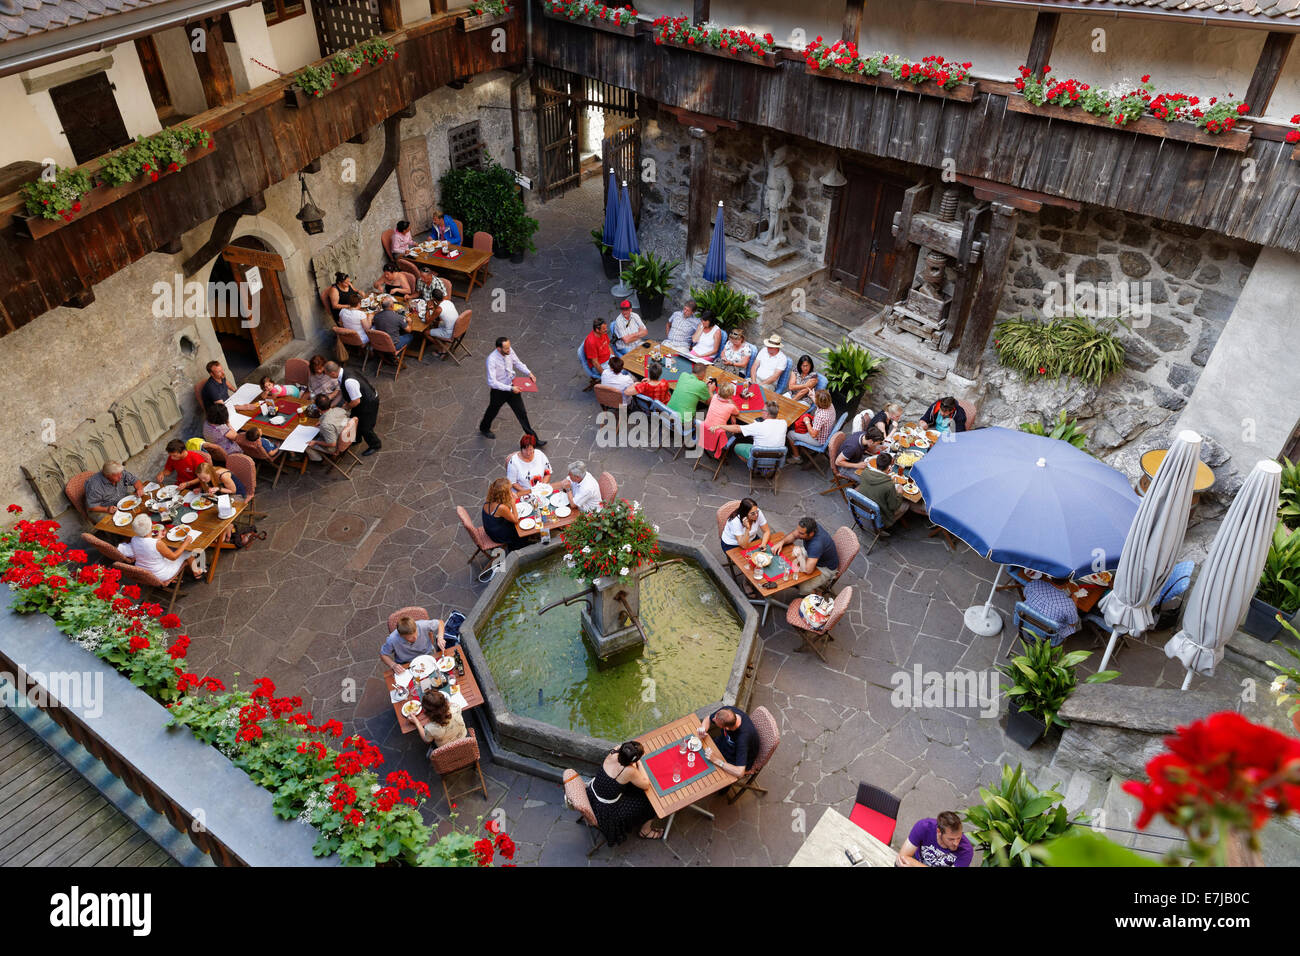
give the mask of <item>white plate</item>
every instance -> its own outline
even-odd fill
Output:
[[[133,521],[134,517],[130,512],[120,511],[113,515],[112,519],[115,526],[122,527],[128,525]]]
[[[517,515],[520,519],[526,517],[534,512],[531,504],[521,501],[516,508]]]
[[[540,498],[547,498],[553,493],[554,489],[549,483],[539,483],[533,487],[533,493]]]
[[[455,668],[456,664],[456,658],[452,655],[446,655],[437,661],[438,669],[444,673],[448,672]]]
[[[197,499],[192,503],[192,507],[197,511],[201,511],[209,509],[213,507],[215,503],[205,498]]]
[[[436,669],[436,658],[428,654],[418,656],[410,662],[409,667],[411,671],[416,677],[421,679],[430,675]]]
[[[549,500],[552,505],[558,507],[567,506],[568,502],[568,496],[562,492],[555,492],[549,496]]]
[[[278,426],[285,424],[286,418],[284,415],[276,415],[268,420],[270,424]]]
[[[189,535],[188,529],[179,527],[174,527],[168,531],[166,537],[168,541],[175,543],[186,539]]]
[[[140,504],[141,499],[133,495],[129,495],[119,500],[117,507],[124,510],[132,510]]]
[[[688,750],[695,752],[699,752],[702,748],[702,742],[696,737],[691,737],[687,742]]]
[[[179,493],[179,486],[176,484],[168,484],[159,489],[162,496],[169,497],[173,497]]]
[[[563,518],[568,516],[571,514],[571,510],[566,504],[565,506],[561,506],[555,509],[554,515],[559,518]]]
[[[156,482],[152,482],[152,481],[143,486],[143,492],[147,494],[154,491],[158,490],[160,486]]]
[[[531,530],[536,527],[536,520],[532,518],[523,518],[518,523],[520,530],[526,531]]]
[[[902,490],[905,494],[914,495],[919,492],[919,488],[916,484],[908,484],[903,486]]]
[[[188,512],[181,517],[182,523],[190,524],[197,520],[198,516],[195,512]]]
[[[420,702],[416,700],[408,700],[400,706],[402,714],[409,719],[419,714],[422,709]]]
[[[406,688],[402,686],[395,686],[390,693],[390,701],[394,703],[407,699],[408,693]]]

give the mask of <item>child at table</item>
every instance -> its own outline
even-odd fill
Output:
[[[261,391],[256,401],[273,401],[278,398],[286,397],[291,398],[298,398],[303,397],[304,392],[301,387],[291,384],[276,384],[270,376],[265,376],[260,380]]]

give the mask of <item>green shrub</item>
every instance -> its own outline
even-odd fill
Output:
[[[1290,532],[1280,520],[1275,528],[1262,575],[1255,596],[1289,616],[1300,610],[1300,532]]]
[[[444,213],[463,222],[466,239],[480,230],[493,235],[495,248],[509,254],[536,250],[532,238],[539,225],[537,220],[527,216],[513,172],[493,162],[485,169],[464,168],[449,170],[439,180]]]
[[[1078,664],[1092,655],[1091,651],[1078,650],[1066,653],[1063,645],[1052,646],[1046,639],[1026,640],[1022,635],[1020,639],[1026,653],[1013,657],[1009,665],[997,665],[997,669],[1012,680],[1012,685],[1003,687],[1008,697],[1020,698],[1016,703],[1020,711],[1031,715],[1045,722],[1049,728],[1053,725],[1068,727],[1068,722],[1058,716],[1058,712],[1078,684],[1076,671]],[[1084,683],[1099,683],[1113,680],[1120,673],[1116,671],[1103,671],[1086,678]]]
[[[866,349],[850,342],[845,337],[835,349],[822,349],[819,354],[825,357],[823,369],[829,392],[843,395],[852,400],[870,391],[869,377],[877,372],[886,359],[874,356]]]
[[[983,851],[982,867],[1029,867],[1039,865],[1029,848],[1052,841],[1070,831],[1074,823],[1087,821],[1081,814],[1072,819],[1063,803],[1063,795],[1055,789],[1041,791],[1024,775],[1021,765],[1013,769],[1003,766],[1000,784],[993,790],[981,786],[979,793],[982,803],[966,810],[964,818],[974,829],[968,832],[972,843]]]
[[[1041,421],[1024,422],[1019,424],[1019,429],[1027,433],[1043,436],[1065,441],[1077,448],[1086,451],[1087,434],[1079,428],[1077,419],[1067,419],[1065,411],[1061,410],[1050,432]]]
[[[644,254],[633,254],[628,267],[621,273],[621,279],[635,290],[638,295],[651,298],[665,295],[671,287],[673,274],[680,264],[680,260],[667,261],[658,257],[652,251]]]
[[[754,297],[734,289],[724,282],[718,282],[707,288],[692,288],[690,294],[697,304],[697,312],[709,311],[713,313],[715,323],[728,332],[757,318],[758,313],[753,303]]]
[[[1281,482],[1280,501],[1278,515],[1288,528],[1294,530],[1300,527],[1300,462],[1293,463],[1283,456],[1283,470],[1281,476]]]
[[[1065,376],[1074,377],[1094,386],[1123,369],[1125,347],[1113,330],[1119,319],[1107,319],[1097,323],[1082,317],[1074,316],[1042,321],[1025,317],[1003,321],[994,329],[994,345],[1000,364],[1021,372],[1027,377],[1047,376],[1055,379]]]

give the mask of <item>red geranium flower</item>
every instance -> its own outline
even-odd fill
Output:
[[[10,503],[7,508],[8,513],[15,514],[21,514],[23,510],[20,505]],[[1293,120],[1294,123],[1297,120]]]

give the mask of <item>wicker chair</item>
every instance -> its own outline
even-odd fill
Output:
[[[586,856],[591,857],[605,842],[604,837],[600,830],[588,797],[586,785],[578,772],[570,768],[563,772],[563,786],[566,805],[581,814],[576,822],[580,825],[586,825],[594,843]]]
[[[460,797],[481,789],[486,800],[488,795],[480,764],[480,753],[475,732],[471,727],[466,737],[448,743],[436,748],[430,748],[427,755],[433,769],[439,776],[449,808],[454,797]],[[447,777],[472,767],[478,776],[479,784],[452,795],[447,785]]]
[[[398,609],[388,616],[387,623],[389,633],[395,630],[399,621],[403,617],[408,616],[417,621],[429,619],[429,613],[427,609],[415,606],[409,606]]]
[[[471,245],[474,250],[485,251],[492,255],[494,248],[494,238],[490,233],[483,231],[478,231],[473,235]]]
[[[901,801],[898,797],[878,787],[865,783],[859,783],[855,803],[849,820],[887,846],[891,844],[895,832]]]
[[[826,454],[829,465],[828,474],[830,481],[830,487],[820,493],[822,496],[839,492],[847,504],[847,499],[844,494],[844,489],[854,487],[855,482],[839,474],[835,467],[835,461],[839,457],[843,445],[848,436],[847,432],[839,431],[832,435],[826,450]]]
[[[380,239],[383,253],[386,260],[393,260],[392,240],[397,231],[393,228],[389,228],[381,232]]]
[[[390,361],[395,369],[394,380],[396,381],[404,365],[406,346],[397,348],[392,338],[385,332],[379,329],[372,329],[369,334],[371,354],[377,356],[376,375],[378,375],[386,359]]]
[[[171,611],[181,592],[181,586],[189,561],[184,562],[177,573],[169,580],[163,581],[151,573],[140,568],[134,564],[119,560],[112,566],[122,573],[122,578],[144,588],[150,588],[165,593],[170,592],[171,597],[167,605],[167,612]]]
[[[204,441],[201,445],[201,452],[206,455],[211,463],[220,467],[226,467],[227,457],[227,453],[224,448],[213,443]]]
[[[111,563],[121,562],[130,564],[134,564],[134,559],[126,556],[111,543],[89,532],[81,534],[81,540],[90,548],[97,552],[102,558]]]
[[[618,483],[612,474],[608,472],[602,472],[598,478],[598,483],[600,490],[602,504],[612,500],[618,494]]]
[[[247,503],[247,507],[243,513],[246,523],[250,523],[261,517],[265,517],[266,513],[255,511],[253,506],[256,492],[256,462],[247,454],[233,454],[228,456],[227,467],[233,475],[245,489],[245,499]]]
[[[728,803],[734,803],[746,790],[766,795],[767,789],[756,785],[756,778],[775,752],[780,742],[781,737],[778,724],[766,707],[759,706],[749,715],[759,736],[759,753],[747,774],[729,788],[727,797]]]
[[[853,588],[850,586],[843,589],[834,601],[834,609],[824,625],[819,628],[811,628],[800,613],[801,601],[792,600],[787,609],[786,621],[801,637],[805,646],[812,650],[824,663],[826,658],[823,650],[826,644],[834,639],[830,632],[843,616],[852,600]]]
[[[736,499],[725,503],[717,509],[716,517],[718,536],[721,541],[721,539],[727,522],[740,504],[740,500]]]
[[[274,469],[273,488],[277,485],[285,464],[289,459],[289,455],[278,449],[273,453],[267,451],[260,441],[254,441],[247,439],[241,431],[236,437],[236,444],[240,447],[242,454],[250,459],[257,465],[264,464]],[[305,458],[299,470],[300,475],[305,472]]]
[[[491,552],[496,549],[505,547],[491,539],[483,529],[473,523],[468,512],[460,505],[456,509],[459,520],[469,536],[476,549],[467,562],[471,564],[481,555],[491,560]]]
[[[308,385],[310,373],[310,365],[308,361],[300,358],[288,358],[285,363],[284,378],[286,383],[296,385],[305,389]]]
[[[350,418],[337,439],[333,454],[321,448],[316,449],[322,456],[322,460],[351,481],[350,471],[362,460],[350,449],[356,441],[359,423],[357,418]],[[350,457],[351,463],[346,463]],[[348,464],[345,469],[342,464]]]
[[[69,501],[87,524],[93,524],[87,508],[84,489],[87,480],[97,472],[91,471],[86,471],[78,473],[70,478],[65,485],[65,494]]]
[[[957,405],[965,412],[966,418],[966,429],[969,430],[975,427],[975,422],[977,411],[977,407],[972,403],[965,400],[959,400]]]
[[[833,540],[839,560],[839,566],[833,579],[821,589],[825,594],[829,592],[845,573],[861,551],[861,544],[859,538],[849,526],[840,526],[832,535]]]

